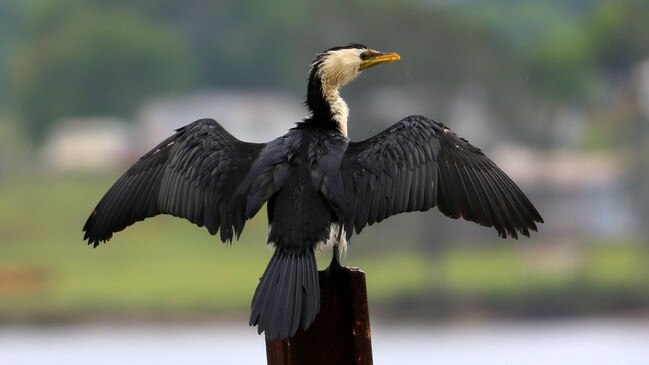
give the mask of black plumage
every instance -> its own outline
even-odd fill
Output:
[[[229,209],[230,200],[262,149],[265,145],[239,141],[212,119],[201,119],[177,130],[175,134],[161,143],[138,160],[108,191],[94,209],[83,228],[85,232],[84,239],[95,246],[110,239],[114,233],[122,230],[135,222],[163,213],[185,218],[199,226],[205,226],[212,235],[219,231],[222,241],[230,241],[243,230],[245,222],[241,207],[236,210]]]
[[[298,328],[307,329],[318,313],[320,301],[315,251],[318,246],[329,244],[342,248],[353,233],[401,212],[424,211],[437,206],[442,213],[452,218],[462,218],[496,229],[500,236],[517,238],[519,233],[528,236],[543,219],[515,183],[477,148],[457,136],[442,124],[422,116],[406,117],[378,135],[361,142],[351,142],[345,135],[347,114],[346,105],[338,95],[338,88],[350,81],[361,71],[376,64],[398,60],[396,54],[383,54],[359,45],[332,48],[317,56],[310,71],[306,104],[312,116],[300,122],[285,135],[265,144],[246,143],[238,140],[212,119],[201,119],[181,128],[135,163],[108,191],[91,214],[83,228],[87,242],[96,246],[133,223],[158,214],[168,214],[184,218],[227,241],[239,237],[247,221],[267,202],[269,225],[268,243],[276,248],[253,297],[250,322],[270,339],[292,336]],[[331,264],[338,265],[338,249]]]

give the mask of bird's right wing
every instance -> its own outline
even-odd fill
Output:
[[[142,157],[111,187],[97,205],[83,227],[84,239],[95,246],[110,239],[114,233],[122,230],[135,222],[160,214],[168,214],[186,219],[199,226],[205,226],[212,235],[219,231],[222,241],[231,241],[234,235],[239,235],[245,223],[243,212],[244,206],[230,206],[230,201],[254,160],[265,145],[243,142],[234,137],[213,119],[201,119],[179,129],[171,136]]]
[[[342,160],[340,176],[345,192],[344,212],[346,232],[349,237],[354,229],[358,234],[364,227],[401,212],[424,211],[437,206],[442,213],[452,218],[463,218],[488,227],[494,227],[501,237],[511,236],[517,239],[517,231],[528,237],[530,230],[536,230],[536,222],[543,222],[542,218],[529,200],[513,181],[477,148],[456,135],[442,124],[421,116],[409,116],[379,134],[363,142],[350,142]]]

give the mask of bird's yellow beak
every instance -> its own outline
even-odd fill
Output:
[[[359,68],[359,72],[369,68],[381,63],[390,62],[395,62],[400,60],[400,55],[396,53],[383,53],[378,52],[371,54],[369,58],[361,62]]]

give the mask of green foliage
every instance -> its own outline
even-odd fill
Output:
[[[74,7],[48,2],[50,6],[43,9],[43,14],[35,19],[28,38],[11,60],[13,89],[15,100],[33,135],[40,136],[48,130],[48,125],[62,117],[77,115],[125,115],[130,112],[144,100],[186,86],[191,78],[190,64],[179,39],[163,27],[138,14],[110,7]]]
[[[114,114],[129,117],[144,100],[185,89],[234,88],[266,88],[303,92],[309,58],[317,51],[336,44],[359,42],[381,49],[400,51],[404,57],[398,67],[385,68],[363,81],[364,90],[392,84],[391,76],[416,104],[425,104],[437,119],[446,119],[457,92],[467,83],[483,88],[494,120],[518,134],[546,132],[544,128],[529,128],[530,111],[567,105],[584,110],[597,109],[608,79],[624,79],[634,65],[649,54],[648,4],[642,1],[563,1],[503,0],[488,2],[472,0],[438,2],[416,1],[314,1],[261,2],[250,0],[231,2],[200,0],[185,3],[172,0],[7,0],[0,5],[0,93],[2,105],[23,118],[31,136],[41,136],[52,122],[62,117],[81,114]],[[353,83],[345,92],[352,102],[360,85]],[[357,112],[358,125],[375,116]]]
[[[563,31],[557,31],[553,36],[541,41],[529,50],[527,62],[529,70],[530,83],[542,98],[559,103],[582,102],[587,100],[588,93],[592,90],[592,81],[596,73],[591,42],[587,35],[579,27],[564,27]]]
[[[588,33],[596,47],[595,57],[599,65],[609,74],[626,73],[637,63],[649,56],[649,22],[647,22],[647,14],[649,14],[649,3],[642,1],[628,0],[626,1],[601,1],[593,15],[588,28]]]

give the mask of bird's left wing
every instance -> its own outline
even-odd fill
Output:
[[[366,226],[402,212],[425,211],[436,205],[443,214],[456,219],[460,217],[496,229],[500,236],[517,238],[517,231],[528,237],[530,229],[536,231],[536,222],[543,222],[542,218],[524,194],[511,179],[477,148],[457,136],[442,124],[421,116],[409,116],[370,139],[360,142],[350,142],[343,157],[339,175],[345,191],[344,214],[344,223],[348,237],[354,229],[357,234]]]
[[[201,119],[177,130],[175,134],[164,141],[142,157],[111,187],[97,205],[83,227],[84,239],[95,246],[110,239],[114,233],[122,230],[136,222],[160,214],[168,214],[186,219],[199,226],[205,226],[212,235],[219,231],[222,241],[231,241],[234,235],[239,235],[245,223],[243,216],[244,206],[229,206],[230,201],[254,160],[265,145],[243,142],[234,137],[213,119]]]

